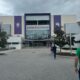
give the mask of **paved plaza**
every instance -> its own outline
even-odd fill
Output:
[[[6,55],[0,55],[0,80],[78,80],[74,70],[74,57],[58,56],[57,57],[55,61],[52,55],[51,56],[50,49],[48,48],[27,48],[25,49],[19,50],[5,51]]]

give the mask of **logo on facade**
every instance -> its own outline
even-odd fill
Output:
[[[17,21],[16,26],[19,27],[20,25],[19,21],[18,23]]]
[[[56,26],[60,27],[58,26],[60,26],[59,22],[56,22]]]

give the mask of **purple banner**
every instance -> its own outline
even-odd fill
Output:
[[[1,22],[0,24],[0,33],[1,31]]]
[[[61,29],[61,16],[59,15],[54,15],[54,32],[62,30]]]
[[[20,16],[14,16],[14,34],[21,34],[22,32],[22,17]]]

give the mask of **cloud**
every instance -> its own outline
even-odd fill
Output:
[[[0,3],[0,15],[9,15],[13,14],[13,10],[12,6],[8,3],[5,2],[1,0]]]
[[[13,16],[13,14],[16,15],[23,15],[25,13],[36,13],[37,11],[37,13],[41,12],[41,13],[45,12],[49,12],[53,14],[59,14],[63,15],[61,14],[67,15],[65,14],[72,15],[70,14],[74,15],[78,15],[79,17],[80,11],[79,9],[80,5],[80,0],[19,0],[21,1],[17,0],[3,0],[6,5],[8,5],[7,9],[6,6],[2,6],[4,5],[0,6],[5,9],[5,10],[1,12],[0,13],[12,14]],[[11,12],[8,11],[12,10],[11,11]],[[1,11],[1,7],[0,10]]]

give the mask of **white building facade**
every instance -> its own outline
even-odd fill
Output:
[[[52,15],[49,13],[29,13],[31,14],[28,13],[27,15],[27,13],[23,16],[0,16],[0,27],[2,27],[2,30],[7,31],[7,33],[11,35],[12,36],[20,36],[25,38],[27,34],[27,31],[31,29],[33,30],[37,29],[36,30],[42,29],[40,30],[46,30],[44,29],[49,30],[49,35],[53,35],[56,28],[55,29],[56,26],[54,25],[60,26],[59,29],[63,29],[64,31],[64,25],[67,23],[76,23],[77,22],[76,17],[75,15]],[[35,21],[31,23],[30,24],[31,21]],[[9,33],[8,31],[9,29]],[[6,27],[8,28],[5,28]],[[4,28],[6,29],[3,29]]]
[[[21,37],[27,40],[37,40],[35,39],[39,40],[50,39],[51,36],[53,36],[56,30],[65,30],[64,25],[70,23],[77,23],[77,20],[75,15],[52,15],[49,13],[29,13],[27,14],[27,13],[23,15],[25,16],[0,16],[0,30],[2,31],[6,31],[9,36]]]

